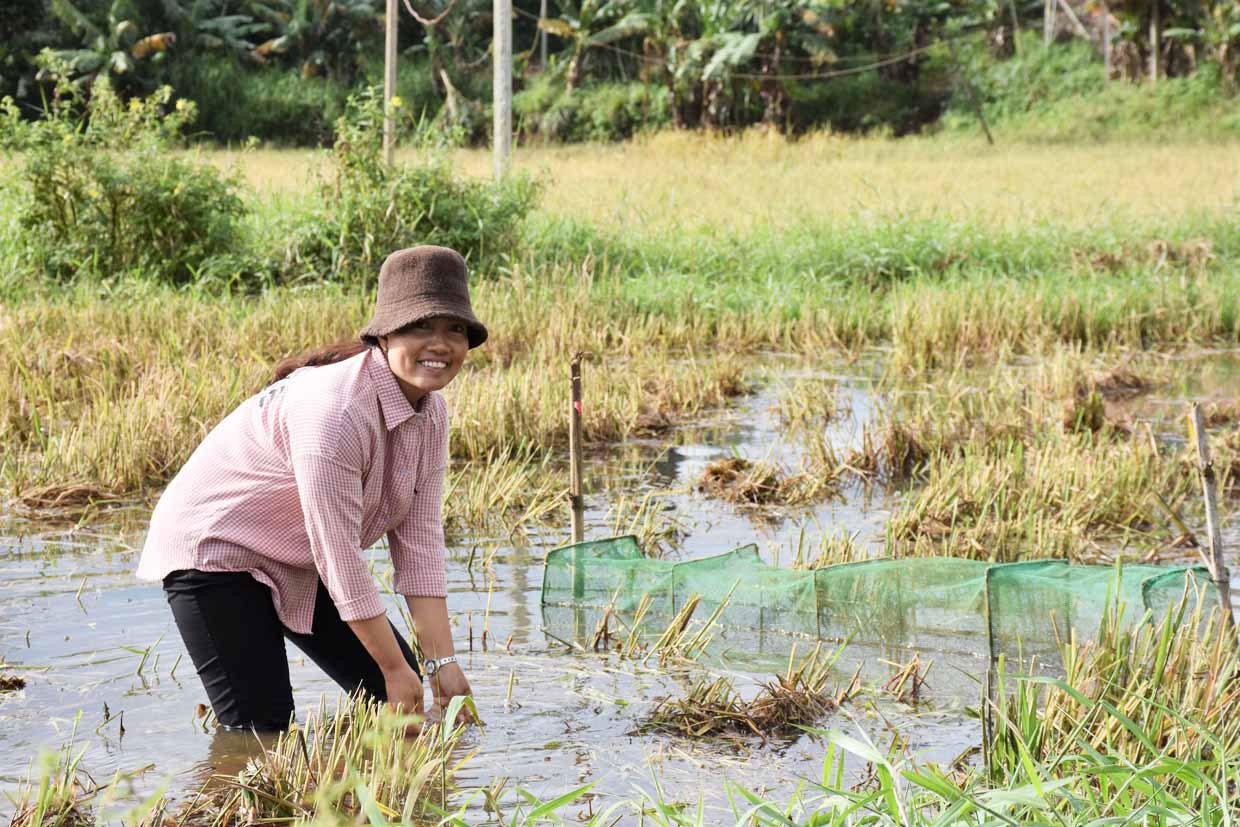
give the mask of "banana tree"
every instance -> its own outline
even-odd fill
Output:
[[[638,37],[646,33],[652,26],[652,16],[621,0],[581,0],[575,6],[563,10],[559,18],[545,18],[539,21],[539,29],[568,41],[568,61],[566,71],[566,86],[570,91],[578,86],[591,49],[608,46],[625,39]]]
[[[51,0],[50,9],[55,18],[79,40],[79,46],[51,50],[53,57],[67,66],[77,82],[89,84],[102,74],[109,76],[117,88],[126,88],[140,83],[136,76],[143,65],[160,63],[176,42],[176,34],[169,31],[152,31],[136,4],[130,0],[115,0],[110,5],[94,7],[74,4],[71,0]]]

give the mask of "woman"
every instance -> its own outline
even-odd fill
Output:
[[[140,578],[162,581],[174,618],[221,725],[265,730],[284,729],[294,712],[284,641],[287,637],[347,691],[361,690],[408,711],[423,711],[422,673],[408,644],[387,618],[363,551],[387,533],[394,570],[394,590],[406,598],[439,706],[471,689],[455,658],[445,597],[441,503],[448,444],[447,409],[440,392],[457,375],[469,350],[484,343],[488,332],[471,310],[464,259],[447,248],[423,246],[392,253],[382,265],[374,315],[357,342],[333,346],[282,362],[271,385],[244,402],[212,430],[169,485],[156,506],[138,570]]]

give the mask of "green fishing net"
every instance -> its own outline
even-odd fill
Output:
[[[978,655],[999,651],[1026,653],[1055,651],[1073,630],[1083,639],[1095,634],[1106,613],[1122,605],[1124,619],[1134,623],[1150,612],[1158,615],[1178,603],[1188,590],[1201,589],[1210,582],[1203,568],[1128,564],[1121,566],[1083,565],[1051,560],[999,564],[956,558],[883,559],[835,565],[811,572],[767,565],[753,544],[703,559],[677,562],[646,558],[634,537],[624,536],[581,543],[548,552],[542,590],[543,613],[553,622],[569,617],[560,609],[575,613],[578,626],[610,606],[615,613],[631,615],[645,598],[649,614],[672,616],[694,595],[700,596],[699,618],[726,602],[718,620],[719,626],[746,629],[754,632]]]

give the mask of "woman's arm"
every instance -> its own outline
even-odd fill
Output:
[[[424,713],[424,692],[422,683],[417,674],[405,659],[386,615],[382,614],[375,617],[347,622],[350,628],[379,667],[384,678],[388,701],[394,708],[420,715]]]
[[[414,623],[419,645],[427,658],[437,659],[455,654],[450,622],[446,606],[446,599],[441,597],[405,596]],[[453,697],[473,694],[470,685],[458,662],[446,665],[430,679],[437,707],[445,708]],[[463,710],[459,722],[467,721],[469,717]]]

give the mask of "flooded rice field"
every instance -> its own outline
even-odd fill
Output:
[[[218,731],[202,715],[205,699],[158,586],[133,577],[146,514],[131,508],[85,530],[13,519],[0,528],[0,665],[27,680],[21,691],[0,693],[0,791],[12,793],[40,750],[59,748],[71,739],[83,753],[82,765],[100,782],[122,772],[129,797],[111,805],[122,809],[161,789],[175,795],[195,790],[214,774],[236,773],[257,746],[254,734]],[[729,812],[723,781],[732,778],[760,792],[791,791],[802,778],[819,776],[824,746],[808,736],[790,741],[698,741],[637,731],[644,716],[661,697],[683,693],[689,675],[587,650],[580,634],[540,607],[543,554],[566,540],[566,528],[527,530],[512,538],[467,538],[449,548],[448,589],[457,645],[486,727],[466,735],[464,749],[477,752],[457,774],[460,788],[487,787],[504,778],[544,799],[592,781],[596,810],[613,797],[631,799],[653,789],[655,770],[665,797]],[[588,538],[604,537],[626,524],[614,514],[617,500],[652,503],[671,530],[663,534],[665,557],[688,560],[756,542],[767,561],[787,566],[806,538],[844,532],[874,552],[880,551],[889,519],[906,491],[851,483],[820,505],[771,511],[740,507],[700,494],[695,485],[710,462],[731,456],[796,467],[804,447],[789,436],[775,409],[780,393],[796,380],[810,377],[838,382],[838,415],[825,425],[827,442],[840,453],[857,446],[883,403],[875,390],[883,358],[878,353],[827,372],[773,359],[757,391],[710,418],[656,439],[636,440],[621,449],[643,460],[640,472],[608,477],[608,453],[592,456],[586,471],[596,484],[587,516]],[[912,706],[875,690],[865,691],[822,725],[866,736],[884,747],[897,737],[920,759],[947,764],[977,748],[981,734],[976,712],[986,660],[924,652],[923,660],[937,660],[921,703]],[[1150,423],[1158,439],[1182,439],[1175,423],[1187,398],[1235,399],[1240,388],[1240,355],[1218,353],[1193,356],[1176,369],[1181,381],[1130,402],[1128,415]],[[726,634],[704,668],[732,673],[751,690],[786,665],[793,641],[776,636],[728,639]],[[866,687],[882,684],[913,652],[849,646],[835,668],[843,685],[860,667]],[[336,694],[336,685],[290,646],[291,674],[300,716]],[[379,579],[389,574],[384,551],[371,550]],[[486,821],[481,795],[473,799],[471,820]],[[0,818],[12,806],[0,796]]]

